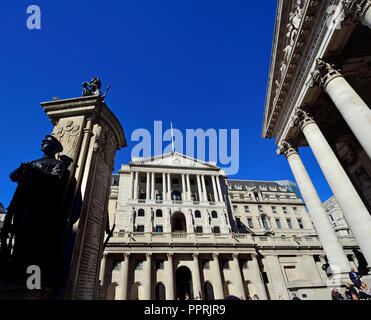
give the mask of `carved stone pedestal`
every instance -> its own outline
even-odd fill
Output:
[[[54,126],[53,135],[63,144],[63,151],[59,157],[70,162],[69,170],[70,174],[69,182],[63,209],[68,217],[65,234],[62,243],[65,263],[62,273],[65,277],[64,284],[59,290],[58,298],[75,299],[96,299],[98,292],[98,279],[106,225],[108,217],[108,203],[111,175],[114,168],[114,161],[116,150],[126,146],[124,132],[118,120],[99,96],[89,96],[77,98],[40,103]]]

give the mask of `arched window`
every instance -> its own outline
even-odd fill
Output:
[[[165,287],[162,283],[158,283],[155,288],[155,300],[165,300],[166,298],[166,294]]]
[[[163,210],[160,209],[156,210],[156,217],[162,217],[162,211]]]
[[[201,212],[198,210],[196,210],[195,213],[195,218],[201,218]]]
[[[212,211],[211,215],[212,213],[212,218],[217,218],[218,216],[216,211]]]
[[[213,287],[211,283],[209,282],[205,282],[204,285],[204,294],[205,300],[214,300],[214,296]]]
[[[145,212],[144,209],[139,209],[138,212],[138,217],[141,216],[145,216]]]
[[[181,195],[182,194],[178,191],[173,191],[171,194],[171,199],[174,200],[178,200],[178,201],[182,200]]]

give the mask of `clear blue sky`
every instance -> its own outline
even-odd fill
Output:
[[[40,147],[41,138],[52,131],[52,125],[40,105],[40,101],[49,101],[54,96],[64,99],[82,95],[81,83],[96,75],[101,77],[104,89],[108,84],[112,87],[105,101],[122,123],[128,142],[128,147],[118,152],[115,167],[117,171],[121,164],[130,161],[131,148],[137,143],[129,141],[132,131],[139,127],[153,131],[153,120],[162,120],[166,130],[172,120],[175,127],[185,132],[187,128],[240,129],[240,171],[231,178],[266,180],[294,179],[286,160],[276,154],[276,147],[273,140],[266,140],[261,137],[261,131],[276,9],[276,1],[216,0],[147,0],[33,1],[16,0],[3,3],[0,13],[1,57],[1,113],[0,202],[8,206],[16,185],[9,180],[9,173],[22,162],[34,160],[41,156]],[[332,194],[310,150],[303,148],[300,153],[322,200],[329,198]],[[29,4],[39,5],[42,13],[42,30],[29,31],[26,26],[26,9]]]

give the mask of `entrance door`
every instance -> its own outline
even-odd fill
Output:
[[[189,300],[193,300],[192,280],[192,276],[191,272],[188,267],[182,266],[177,269],[176,274],[176,298],[180,300],[185,300],[187,295]]]

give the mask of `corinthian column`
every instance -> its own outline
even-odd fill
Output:
[[[134,190],[134,198],[135,200],[138,199],[138,184],[139,176],[139,172],[136,171],[135,174]]]
[[[193,279],[194,297],[199,297],[200,299],[202,298],[201,281],[200,275],[199,264],[198,253],[193,253],[193,258],[194,262],[193,273],[192,271]]]
[[[238,254],[234,253],[232,254],[233,260],[234,273],[236,274],[237,278],[236,288],[238,292],[238,295],[239,299],[241,296],[243,299],[247,299],[246,298],[244,287],[244,284],[242,276],[238,259]]]
[[[150,172],[147,172],[146,177],[146,200],[149,200],[150,198]]]
[[[350,266],[347,258],[331,224],[321,201],[303,164],[298,153],[297,148],[285,140],[281,147],[277,152],[280,154],[284,154],[289,164],[300,190],[313,222],[314,226],[321,241],[324,250],[332,267],[332,270],[339,270],[335,273],[341,273],[345,274],[350,271]]]
[[[362,24],[371,28],[371,1],[369,0],[343,0],[343,5],[345,13],[351,16]]]
[[[146,255],[145,272],[144,294],[144,300],[151,300],[151,271],[152,273],[151,253],[147,253]]]
[[[151,200],[155,200],[155,174],[153,171],[151,174],[152,178],[151,176]]]
[[[214,177],[216,178],[217,188],[219,196],[219,201],[222,202],[223,202],[223,196],[220,184],[220,181],[219,176]]]
[[[219,202],[218,194],[217,193],[215,180],[215,176],[210,176],[212,181],[213,190],[214,198],[214,202]]]
[[[207,202],[208,201],[207,197],[207,193],[205,181],[205,176],[203,175],[201,175],[202,186],[203,194],[203,201]]]
[[[213,255],[215,272],[216,279],[215,284],[215,298],[216,300],[220,299],[224,299],[223,288],[221,273],[219,261],[219,255],[218,253],[214,253]]]
[[[371,247],[370,243],[371,235],[371,217],[369,213],[350,180],[319,128],[313,119],[309,117],[305,111],[298,109],[297,114],[296,123],[300,125],[302,131],[317,160],[328,183],[345,217],[347,222],[355,237],[361,250],[369,265],[371,265]]]
[[[201,176],[197,175],[197,179],[198,193],[198,201],[202,201],[202,197],[201,186],[200,177]]]
[[[345,79],[342,74],[331,65],[321,59],[317,59],[317,64],[316,69],[312,74],[314,85],[322,86],[325,91],[330,97],[348,125],[370,158],[371,158],[371,141],[370,137],[371,129],[371,110]]]
[[[121,263],[122,267],[122,274],[121,293],[121,300],[127,300],[128,282],[128,277],[129,261],[130,253],[124,253],[124,261]]]
[[[166,296],[167,300],[175,300],[174,295],[174,281],[173,262],[173,253],[169,253],[167,254],[168,260],[168,266],[169,278],[168,287],[168,291]]]
[[[171,200],[171,180],[170,173],[167,173],[167,200]]]

